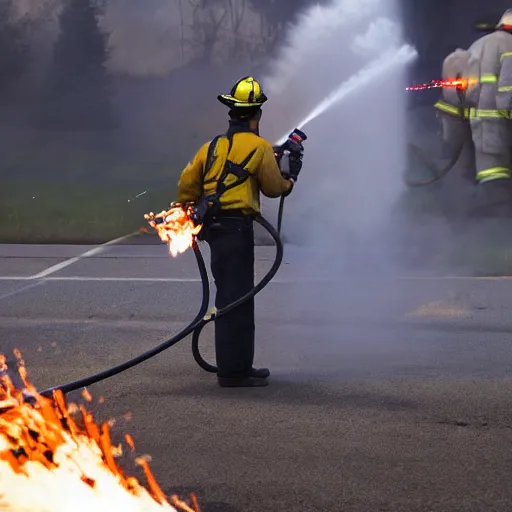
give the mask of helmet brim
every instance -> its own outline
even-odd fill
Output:
[[[240,108],[255,107],[259,107],[264,104],[268,100],[264,93],[261,93],[259,100],[254,102],[241,102],[233,96],[229,95],[220,95],[217,97],[219,101],[230,108]]]

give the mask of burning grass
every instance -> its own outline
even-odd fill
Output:
[[[169,501],[157,483],[149,467],[149,458],[145,456],[135,457],[136,464],[142,468],[146,482],[146,487],[135,477],[124,473],[116,461],[123,453],[123,445],[113,446],[111,442],[110,429],[112,422],[97,424],[85,405],[67,404],[64,395],[58,390],[51,399],[41,396],[28,380],[25,365],[20,353],[16,351],[16,374],[11,378],[13,368],[8,368],[5,356],[0,353],[0,509],[15,512],[44,512],[99,511],[148,512],[165,511],[200,512],[196,498],[192,495],[188,504],[173,495]],[[132,438],[127,434],[124,442],[133,454],[135,447]],[[85,391],[83,396],[88,402],[93,399]],[[14,380],[19,380],[21,385],[15,385]]]

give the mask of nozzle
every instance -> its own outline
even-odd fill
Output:
[[[300,129],[296,128],[290,133],[289,138],[298,142],[302,142],[306,140],[307,140],[307,138],[306,134],[302,131]]]

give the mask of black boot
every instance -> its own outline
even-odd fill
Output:
[[[268,385],[268,382],[266,378],[257,378],[250,376],[248,377],[217,377],[219,386],[224,387],[263,387]]]
[[[218,382],[221,387],[261,387],[269,385],[267,379],[270,375],[270,370],[266,368],[257,369],[253,368],[250,373],[248,377],[218,377]]]
[[[270,370],[266,368],[257,369],[253,368],[250,374],[250,377],[257,378],[261,378],[265,379],[269,377],[270,375]]]

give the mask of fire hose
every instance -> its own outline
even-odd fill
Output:
[[[451,152],[450,158],[444,167],[439,167],[435,161],[421,148],[417,145],[411,142],[407,144],[408,154],[412,154],[421,160],[426,167],[431,171],[433,176],[430,178],[414,180],[405,176],[404,180],[407,186],[412,187],[428,186],[438,181],[447,175],[456,165],[464,149],[464,141],[461,141]],[[429,84],[415,85],[406,88],[406,90],[415,91],[419,91],[434,88],[443,88],[447,87],[456,89],[460,104],[459,108],[461,113],[465,110],[466,104],[466,97],[467,81],[458,74],[454,79],[440,80],[432,80]]]
[[[253,219],[264,228],[270,234],[274,241],[276,246],[276,253],[273,265],[267,273],[257,285],[248,293],[237,300],[200,321],[193,331],[192,340],[192,353],[195,361],[202,369],[210,373],[217,373],[217,367],[208,363],[202,356],[199,349],[199,341],[200,335],[204,327],[211,321],[231,311],[253,297],[263,289],[273,278],[277,272],[282,262],[283,256],[283,245],[280,236],[280,229],[284,206],[284,195],[280,201],[278,217],[278,231],[261,215],[258,215]]]
[[[202,299],[200,308],[193,321],[175,335],[151,349],[133,358],[118,365],[84,378],[44,390],[40,394],[44,396],[52,396],[53,392],[59,390],[66,393],[89,386],[114,376],[142,363],[175,345],[189,335],[193,333],[192,342],[192,350],[193,356],[198,365],[207,372],[216,373],[218,369],[206,361],[199,352],[199,337],[204,327],[213,320],[228,313],[256,295],[271,281],[278,271],[282,262],[284,249],[280,234],[281,230],[285,196],[280,198],[277,223],[277,229],[259,213],[254,216],[253,220],[262,226],[271,235],[276,247],[276,253],[273,265],[257,285],[246,294],[230,304],[208,314],[208,310],[210,291],[209,278],[204,259],[196,239],[195,238],[192,247],[199,270],[202,287]],[[294,130],[290,137],[297,133],[305,140],[307,136],[298,130]]]
[[[40,394],[44,396],[51,396],[56,389],[66,393],[94,384],[123,372],[155,356],[173,346],[193,332],[193,356],[197,363],[205,370],[211,372],[216,372],[216,368],[205,361],[200,354],[198,346],[199,336],[205,325],[219,317],[224,315],[255,296],[271,281],[281,266],[283,255],[283,246],[280,236],[280,232],[273,227],[262,215],[258,214],[254,217],[254,221],[261,225],[272,237],[276,246],[276,253],[274,262],[271,268],[258,284],[248,293],[232,303],[207,316],[210,291],[208,274],[204,260],[197,242],[192,245],[199,271],[202,285],[202,301],[199,311],[193,321],[177,334],[153,348],[133,358],[118,365],[88,377],[44,390]],[[278,219],[278,226],[281,227],[284,208],[284,195],[280,200]]]
[[[405,183],[410,187],[426,186],[435,183],[447,175],[456,165],[461,155],[464,148],[464,143],[459,144],[453,152],[449,161],[444,167],[440,168],[434,160],[430,158],[426,151],[422,149],[414,143],[408,143],[408,151],[415,154],[425,165],[432,172],[433,176],[430,178],[414,180],[410,178],[405,177]]]

